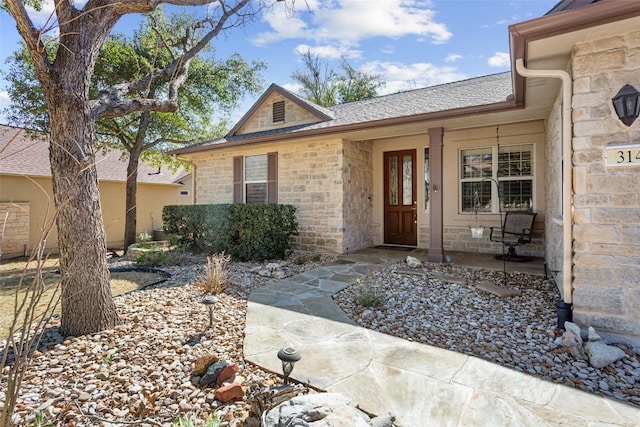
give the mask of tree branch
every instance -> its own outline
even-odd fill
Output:
[[[116,85],[101,92],[90,104],[94,118],[115,117],[136,111],[151,111],[172,112],[177,109],[177,101],[178,91],[187,78],[190,62],[197,54],[205,48],[210,41],[224,29],[226,24],[229,19],[240,12],[251,0],[240,0],[230,9],[223,0],[218,0],[222,13],[218,21],[209,32],[192,47],[185,51],[182,56],[175,59],[163,69],[151,73],[136,82]],[[140,93],[149,87],[154,80],[169,79],[166,101],[143,99],[128,101],[121,101],[132,95]],[[155,104],[163,107],[157,111],[150,107]],[[137,104],[144,108],[140,110],[132,109]],[[127,102],[129,107],[123,108]]]
[[[22,1],[18,0],[6,0],[5,2],[10,14],[14,17],[18,31],[24,40],[33,59],[34,65],[38,73],[41,78],[46,78],[51,70],[51,64],[48,58],[46,49],[41,37],[42,33],[35,29],[31,20]]]
[[[101,106],[104,108],[98,109],[100,113],[97,118],[114,118],[123,116],[127,114],[138,112],[150,112],[154,111],[159,112],[173,112],[177,111],[178,107],[177,99],[169,99],[165,100],[153,99],[148,99],[119,100],[111,100]]]

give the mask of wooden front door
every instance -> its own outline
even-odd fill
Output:
[[[416,184],[417,180],[416,173],[416,150],[405,150],[384,153],[384,244],[390,244],[416,246],[417,242],[417,203]]]

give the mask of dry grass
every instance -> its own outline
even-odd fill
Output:
[[[228,277],[229,273],[227,269],[227,265],[231,258],[223,253],[219,253],[208,257],[204,272],[200,278],[199,287],[209,294],[217,295],[223,292],[227,285]]]
[[[0,265],[0,339],[6,337],[10,323],[13,319],[15,303],[15,291],[17,287],[27,288],[36,273],[36,266],[35,262],[28,265],[24,259],[3,261]],[[161,275],[152,273],[132,271],[130,272],[117,272],[111,273],[111,291],[114,296],[123,294],[130,291],[139,289],[164,279]],[[43,311],[47,306],[56,284],[60,279],[60,275],[56,272],[58,268],[58,258],[50,258],[44,264],[42,271],[45,286],[49,288],[43,295],[37,307],[38,312]],[[59,312],[59,307],[56,307],[55,313]],[[21,290],[20,295],[25,295]]]

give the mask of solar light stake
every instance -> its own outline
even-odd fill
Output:
[[[288,379],[294,367],[295,363],[301,359],[301,355],[293,347],[287,347],[282,349],[277,353],[277,357],[282,361],[282,367],[284,379],[284,383],[288,385]]]
[[[218,302],[218,298],[212,295],[208,295],[203,298],[202,303],[209,308],[209,328],[213,328],[213,313],[215,304]]]

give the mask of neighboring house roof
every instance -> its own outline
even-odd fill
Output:
[[[591,4],[599,2],[601,0],[561,0],[551,9],[544,15],[549,15],[560,12],[568,10],[578,9]]]
[[[310,133],[321,129],[338,131],[345,128],[363,124],[376,125],[386,120],[413,117],[445,112],[453,112],[470,108],[507,102],[512,100],[512,77],[510,72],[473,78],[440,85],[417,89],[324,108],[304,100],[296,95],[277,85],[271,85],[263,95],[227,136],[193,145],[173,152],[179,154],[202,151],[223,146],[230,143],[241,142],[246,143],[266,137],[279,135],[298,136],[302,137],[306,132]],[[275,90],[317,115],[324,114],[317,122],[238,135],[234,133],[268,97]]]
[[[39,177],[51,177],[51,171],[49,157],[49,142],[45,135],[40,133],[29,133],[24,129],[0,125],[0,175],[21,175]],[[127,161],[121,159],[123,152],[113,150],[105,153],[99,152],[96,156],[96,163],[99,180],[118,181],[126,181],[127,171]],[[138,183],[173,184],[189,175],[182,167],[174,172],[163,166],[159,171],[157,167],[149,166],[140,161],[138,175]]]

